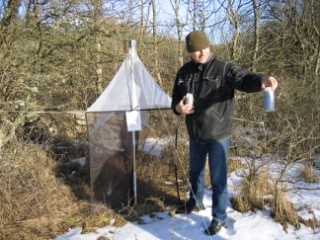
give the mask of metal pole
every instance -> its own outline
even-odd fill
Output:
[[[137,204],[137,184],[136,165],[136,144],[135,131],[132,131],[132,144],[133,148],[132,152],[133,156],[133,184],[134,200],[134,204]],[[134,73],[133,62],[131,58],[131,73],[132,93],[131,91],[132,97],[132,109],[133,111],[136,107],[137,103],[135,97],[135,92]],[[136,41],[133,39],[129,41],[129,45],[131,56],[135,50],[136,45]]]
[[[133,154],[133,187],[134,189],[133,188],[134,194],[134,204],[137,204],[137,183],[136,166],[136,144],[135,131],[132,131],[132,138],[133,152],[132,150]]]

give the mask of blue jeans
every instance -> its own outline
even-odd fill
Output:
[[[227,180],[229,145],[230,139],[225,139],[211,142],[207,143],[201,143],[197,142],[193,139],[190,139],[190,181],[192,189],[190,192],[190,201],[196,201],[197,204],[201,204],[203,200],[205,187],[205,166],[207,154],[209,161],[209,167],[212,189],[212,216],[214,220],[221,222],[225,221],[227,216],[226,212],[228,201]]]

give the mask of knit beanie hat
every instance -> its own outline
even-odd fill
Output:
[[[187,51],[189,52],[193,52],[198,51],[202,49],[204,49],[210,46],[209,40],[208,39],[206,35],[203,31],[199,31],[197,30],[190,33],[186,36],[186,41]]]

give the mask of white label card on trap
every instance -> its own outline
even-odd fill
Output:
[[[129,111],[131,112],[126,112],[126,117],[127,127],[128,131],[140,131],[141,129],[141,118],[140,111]]]

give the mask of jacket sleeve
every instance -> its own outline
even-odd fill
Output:
[[[177,73],[176,77],[172,93],[172,100],[171,107],[173,111],[176,115],[180,115],[181,114],[177,112],[175,108],[178,103],[180,102],[183,97],[180,92],[179,90],[178,83],[179,77],[178,79],[178,75]]]
[[[226,78],[226,83],[228,87],[234,89],[245,92],[249,93],[252,92],[257,92],[261,91],[261,80],[266,76],[255,73],[249,71],[229,62],[226,67],[226,70],[225,74]]]

